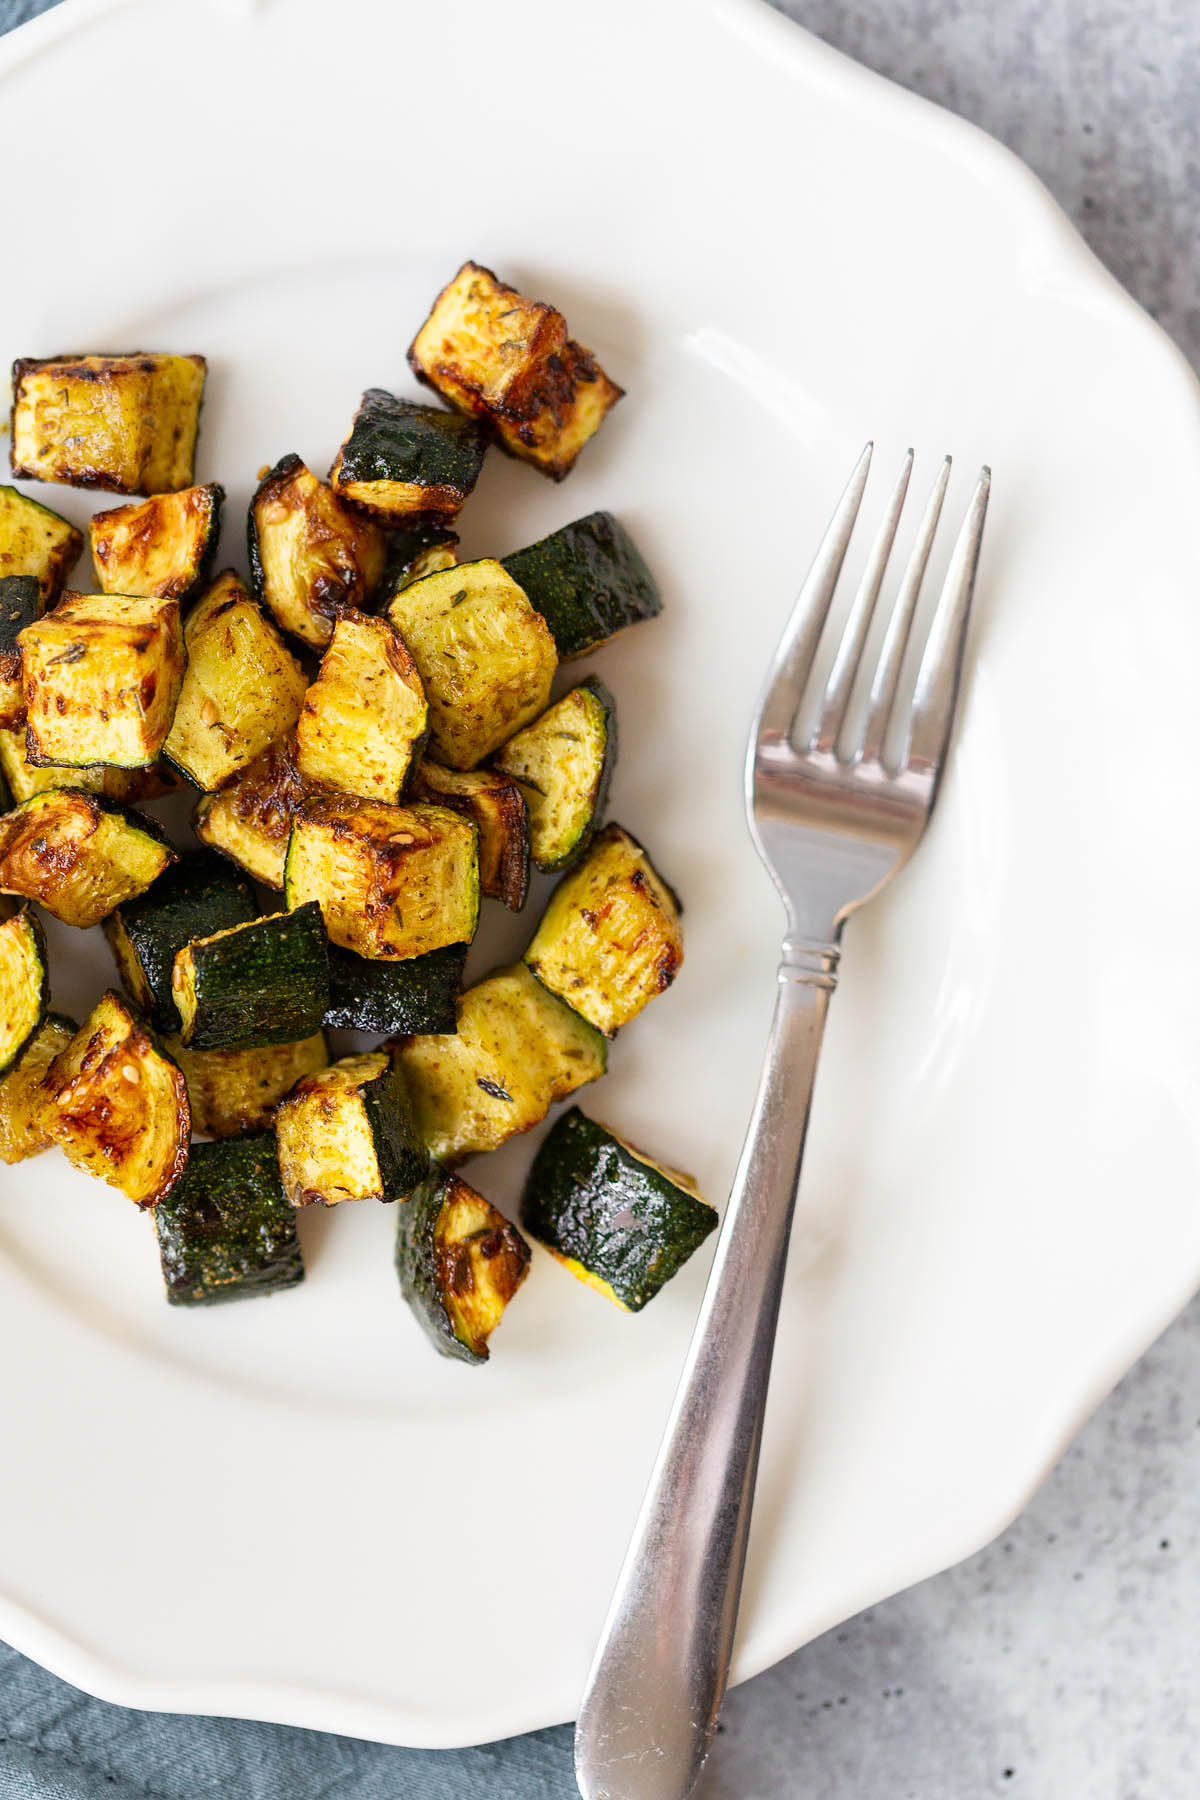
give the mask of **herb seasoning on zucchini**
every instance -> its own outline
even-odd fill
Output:
[[[48,1015],[17,1064],[0,1081],[0,1161],[10,1165],[27,1159],[50,1147],[51,1141],[46,1129],[44,1108],[45,1094],[43,1080],[50,1065],[76,1034],[78,1027],[74,1021],[61,1014]]]
[[[421,1033],[453,1033],[456,1029],[456,1003],[461,987],[468,946],[456,943],[397,962],[368,959],[331,943],[329,947],[330,1004],[325,1017],[325,1025],[386,1035]]]
[[[22,723],[25,715],[25,705],[19,633],[41,613],[41,592],[36,578],[31,576],[0,577],[0,728],[10,729]]]
[[[698,1195],[690,1179],[656,1162],[574,1107],[557,1120],[538,1150],[523,1192],[521,1215],[523,1226],[578,1278],[630,1312],[640,1311],[718,1225],[718,1213]]]
[[[434,1168],[401,1209],[395,1261],[402,1291],[431,1342],[443,1355],[475,1365],[488,1361],[490,1337],[529,1270],[530,1248],[523,1236],[481,1195],[453,1173]]]
[[[300,1081],[279,1107],[276,1117],[279,1164],[284,1193],[292,1206],[331,1205],[358,1200],[394,1201],[405,1198],[425,1174],[429,1159],[413,1121],[404,1075],[385,1051],[349,1057]]]
[[[631,536],[611,513],[598,511],[574,521],[532,545],[502,559],[502,564],[550,625],[561,660],[576,658],[603,644],[630,625],[659,615],[662,605],[657,585]]]
[[[479,832],[480,887],[482,895],[499,900],[511,910],[520,911],[527,895],[530,858],[529,824],[525,798],[519,785],[507,775],[484,769],[468,771],[451,770],[426,757],[418,766],[412,785],[412,797],[448,807],[475,821]]]
[[[552,895],[524,959],[539,980],[609,1037],[673,982],[684,957],[677,898],[652,865],[642,846],[615,823],[598,834],[583,861],[564,877]]]
[[[271,1129],[278,1104],[299,1080],[329,1065],[328,1047],[322,1032],[298,1042],[246,1050],[198,1051],[187,1048],[178,1037],[166,1037],[164,1047],[185,1074],[194,1133],[220,1139]]]
[[[54,605],[83,546],[82,534],[66,520],[46,507],[21,494],[15,487],[0,484],[0,580],[15,576],[32,576],[38,581],[42,610]]]
[[[380,518],[388,526],[402,526],[414,517],[452,522],[477,482],[485,451],[486,435],[477,423],[456,413],[402,399],[375,387],[364,392],[358,412],[330,473],[331,486],[342,498]]]
[[[199,840],[229,858],[266,886],[284,889],[285,859],[295,810],[309,790],[296,768],[293,742],[284,738],[272,744],[216,794],[208,794],[198,805],[193,825]]]
[[[259,917],[259,908],[252,885],[245,876],[221,859],[206,852],[182,856],[148,891],[117,906],[103,924],[124,987],[158,1032],[177,1032],[179,1022],[171,984],[175,956],[187,944]]]
[[[178,857],[156,825],[142,815],[75,788],[55,788],[36,794],[0,819],[0,891],[35,900],[62,922],[83,929],[98,923],[123,902],[144,891]]]
[[[428,729],[428,710],[421,678],[401,636],[388,621],[349,610],[337,620],[317,678],[307,692],[297,724],[297,764],[301,777],[315,786],[390,803],[398,802]]]
[[[273,1134],[263,1133],[234,1140],[195,1144],[180,1182],[154,1213],[167,1300],[173,1305],[207,1305],[278,1292],[302,1282],[305,1273],[294,1213],[284,1200],[277,1167]]]
[[[318,1032],[330,999],[325,938],[319,906],[311,904],[239,924],[193,941],[179,951],[174,959],[172,989],[182,1028],[179,1034],[186,1047],[198,1049],[246,1049],[295,1042]]]
[[[216,482],[150,498],[93,515],[88,531],[98,586],[102,593],[173,598],[183,606],[205,582],[218,539],[224,488]]]
[[[544,872],[561,870],[580,858],[603,818],[617,747],[615,703],[604,684],[593,676],[575,688],[498,751],[494,766],[519,783],[528,808],[530,849],[535,865]]]
[[[145,767],[156,760],[170,731],[186,660],[178,603],[171,599],[69,593],[54,611],[24,629],[20,635],[27,722],[27,755],[34,765]]]
[[[193,456],[206,373],[205,357],[136,352],[118,356],[89,355],[17,360],[12,369],[11,464],[13,476],[129,494],[153,494],[186,488],[193,482]]]
[[[384,570],[387,539],[378,525],[349,508],[294,455],[288,455],[269,471],[256,491],[249,513],[248,542],[252,586],[283,628],[313,647],[322,648],[329,642],[336,616],[349,607],[364,610]]]
[[[49,977],[44,933],[32,908],[26,905],[0,923],[0,1076],[11,1069],[34,1039],[47,1013],[49,997]]]

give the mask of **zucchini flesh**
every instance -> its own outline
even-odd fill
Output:
[[[564,316],[550,305],[526,299],[486,268],[468,260],[439,295],[408,352],[413,371],[459,410],[485,418],[504,449],[560,481],[570,470],[578,454],[622,394],[585,347],[569,337]]]
[[[325,1025],[386,1035],[420,1033],[453,1033],[456,1028],[456,1001],[461,988],[468,945],[453,944],[397,962],[366,959],[337,945],[329,944],[330,1004],[325,1017]]]
[[[174,599],[68,594],[54,611],[23,630],[20,637],[27,718],[27,756],[34,765],[146,767],[158,757],[170,730],[186,661],[178,603]]]
[[[541,1122],[553,1104],[605,1072],[607,1047],[600,1033],[536,982],[522,964],[500,970],[465,991],[459,1000],[457,1034],[407,1037],[396,1041],[421,1133],[433,1159],[448,1166],[490,1150]]]
[[[55,788],[36,794],[0,819],[0,891],[33,899],[66,924],[84,928],[97,924],[123,902],[144,891],[178,857],[151,820],[79,789]]]
[[[185,1075],[194,1132],[204,1137],[219,1139],[272,1129],[277,1106],[298,1080],[328,1065],[328,1048],[323,1034],[316,1034],[299,1042],[249,1050],[197,1051],[187,1048],[178,1037],[167,1037],[164,1046]]]
[[[34,1039],[46,1016],[49,999],[49,978],[46,946],[43,931],[31,907],[25,906],[0,923],[0,1076],[11,1070]]]
[[[164,753],[196,786],[210,792],[222,787],[297,724],[307,687],[307,675],[234,572],[226,570],[192,609],[183,630],[188,663]]]
[[[332,487],[342,498],[382,519],[388,526],[402,526],[415,517],[451,522],[476,484],[486,448],[485,432],[472,420],[442,409],[402,399],[375,387],[364,392],[358,412],[329,474]]]
[[[245,1049],[295,1042],[319,1032],[330,999],[325,940],[319,907],[313,904],[246,922],[193,941],[179,951],[174,960],[172,990],[182,1028],[179,1035],[186,1046],[200,1050]]]
[[[11,486],[0,484],[0,580],[15,576],[30,576],[38,581],[42,610],[54,605],[82,548],[83,536],[75,527],[48,508],[30,499]]]
[[[495,766],[519,783],[528,808],[530,849],[535,865],[544,872],[561,870],[580,858],[603,819],[617,748],[615,704],[608,689],[593,676],[565,696],[505,745],[495,758]]]
[[[293,1207],[370,1199],[389,1202],[405,1198],[424,1176],[429,1159],[414,1124],[404,1076],[386,1051],[348,1057],[300,1081],[279,1107],[276,1117],[279,1164],[285,1196]]]
[[[43,1079],[53,1061],[79,1030],[74,1021],[60,1014],[49,1014],[17,1064],[0,1081],[0,1161],[11,1165],[37,1154],[52,1144],[45,1124]]]
[[[248,544],[252,584],[256,597],[263,600],[282,628],[318,649],[328,644],[336,617],[347,608],[364,610],[384,570],[387,543],[380,526],[351,510],[294,455],[288,455],[267,473],[256,492],[249,513]]]
[[[321,794],[302,803],[295,811],[286,864],[285,895],[288,908],[318,902],[330,941],[363,957],[403,959],[471,940],[477,927],[479,907],[477,833],[473,824],[446,808],[428,805],[398,806]]]
[[[516,912],[523,907],[528,888],[530,855],[529,826],[526,802],[521,789],[511,777],[489,770],[460,771],[448,769],[426,757],[419,765],[413,780],[412,797],[451,808],[475,822],[479,833],[480,888],[485,897],[495,898]]]
[[[520,588],[493,559],[483,559],[431,574],[396,594],[387,613],[408,646],[424,684],[430,712],[431,750],[439,762],[460,770],[475,766],[545,708],[558,660],[549,629]]]
[[[35,576],[0,576],[0,728],[13,728],[24,720],[25,707],[19,634],[40,615],[42,608],[41,591]]]
[[[294,812],[309,790],[295,764],[294,745],[282,739],[269,747],[216,794],[207,795],[199,804],[194,821],[195,834],[204,843],[232,860],[265,885],[283,890],[285,874],[285,861]]]
[[[401,1209],[395,1262],[402,1292],[431,1342],[444,1355],[475,1365],[488,1361],[490,1337],[529,1270],[530,1248],[523,1236],[481,1195],[453,1173],[434,1168]]]
[[[259,906],[252,886],[242,873],[214,855],[201,853],[182,856],[147,892],[116,907],[103,924],[124,987],[157,1031],[170,1033],[179,1029],[172,988],[174,958],[186,944],[259,917]]]
[[[12,369],[12,475],[130,494],[153,494],[184,489],[192,484],[194,450],[206,373],[205,357],[136,352],[118,356],[89,355],[17,360]]]
[[[91,792],[118,803],[130,805],[158,798],[179,788],[180,780],[173,770],[161,760],[145,769],[122,770],[99,765],[88,768],[36,767],[28,762],[24,725],[19,730],[0,728],[0,774],[15,804],[54,787],[69,786]]]
[[[629,533],[612,514],[599,510],[576,520],[522,550],[502,559],[502,564],[550,625],[561,660],[578,657],[606,642],[632,624],[659,615],[663,606],[656,582]]]
[[[397,630],[385,619],[365,616],[351,609],[338,618],[316,680],[306,693],[297,726],[297,765],[302,778],[318,787],[392,803],[398,801],[428,730],[428,711],[423,686],[414,662]]]
[[[614,823],[598,834],[583,861],[562,880],[552,895],[524,959],[539,980],[609,1037],[673,982],[684,957],[677,899],[636,840]]]
[[[557,1120],[539,1148],[523,1192],[521,1214],[523,1226],[575,1275],[629,1312],[640,1311],[718,1225],[718,1213],[698,1195],[690,1179],[662,1166],[574,1107]]]
[[[283,1198],[276,1163],[274,1137],[268,1132],[233,1140],[194,1144],[184,1175],[170,1196],[155,1211],[155,1222],[167,1299],[173,1305],[207,1305],[278,1292],[302,1281],[305,1273],[294,1213]]]
[[[165,494],[93,515],[88,531],[98,587],[102,593],[172,598],[184,605],[204,583],[218,541],[224,488],[216,482]]]
[[[184,1075],[157,1047],[118,994],[108,991],[71,1041],[55,1058],[46,1074],[44,1115],[47,1133],[74,1166],[116,1187],[143,1208],[156,1206],[177,1182],[188,1158],[190,1119]]]

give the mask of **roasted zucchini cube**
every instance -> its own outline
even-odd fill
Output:
[[[456,1000],[461,989],[468,945],[454,944],[397,962],[367,959],[337,945],[329,944],[330,1004],[325,1017],[325,1025],[391,1036],[398,1033],[453,1032],[456,1028]]]
[[[560,660],[574,659],[607,642],[630,625],[657,616],[663,608],[658,586],[630,534],[610,512],[598,511],[577,519],[541,540],[502,559],[502,565],[521,586],[536,609],[545,617],[554,637]]]
[[[232,571],[225,571],[193,608],[184,625],[187,666],[164,753],[195,785],[210,792],[222,787],[296,725],[307,688],[307,676],[277,630]]]
[[[305,1274],[294,1211],[285,1203],[279,1181],[273,1134],[265,1132],[231,1141],[194,1144],[181,1181],[154,1214],[167,1300],[173,1305],[207,1305],[273,1293],[295,1286]]]
[[[312,904],[242,923],[191,942],[175,955],[171,985],[181,1025],[180,1036],[185,1046],[199,1050],[246,1049],[295,1042],[319,1032],[330,1000],[325,938],[319,906]]]
[[[516,912],[523,907],[528,888],[530,855],[528,814],[521,789],[511,777],[483,769],[468,771],[451,770],[426,757],[418,766],[412,782],[412,797],[451,808],[475,822],[479,832],[480,885],[483,896],[497,899]]]
[[[601,1034],[539,984],[520,963],[498,971],[466,990],[458,1002],[458,1029],[454,1035],[424,1035],[395,1040],[398,1054],[407,1078],[419,1128],[433,1159],[448,1166],[492,1149],[541,1122],[553,1104],[605,1072],[607,1047]]]
[[[496,768],[519,783],[528,808],[530,849],[534,863],[544,872],[560,870],[579,860],[603,819],[617,748],[615,701],[602,682],[591,676],[505,744],[494,759]]]
[[[486,433],[474,420],[434,407],[399,398],[381,389],[368,389],[330,472],[331,487],[345,500],[374,515],[390,526],[404,526],[414,518],[452,522],[478,480],[486,446]]]
[[[82,548],[83,536],[74,526],[48,508],[25,496],[12,486],[0,485],[0,581],[13,576],[31,576],[38,581],[42,611],[55,603]]]
[[[358,1200],[394,1201],[405,1198],[424,1176],[429,1158],[414,1123],[403,1074],[386,1051],[348,1057],[300,1081],[279,1107],[276,1117],[279,1165],[284,1193],[291,1206],[331,1205]]]
[[[177,1036],[166,1037],[164,1047],[182,1070],[187,1084],[193,1131],[204,1137],[219,1139],[272,1129],[277,1105],[298,1081],[329,1064],[328,1046],[321,1032],[299,1042],[247,1050],[197,1051],[187,1048]]]
[[[216,482],[163,494],[93,515],[88,531],[98,587],[105,594],[174,598],[183,607],[205,583],[218,540],[224,488]]]
[[[640,1311],[718,1225],[718,1213],[699,1196],[692,1179],[662,1165],[574,1107],[555,1122],[537,1152],[522,1196],[521,1217],[525,1228],[579,1279],[630,1312]]]
[[[41,595],[37,579],[31,576],[0,577],[0,728],[11,729],[22,723],[25,715],[25,705],[19,637],[24,628],[39,616],[41,609]]]
[[[260,910],[253,887],[245,875],[217,856],[203,852],[182,856],[148,891],[117,906],[102,926],[126,991],[156,1030],[166,1033],[178,1031],[179,1022],[171,983],[176,954],[189,943],[258,918]]]
[[[0,1081],[0,1161],[10,1165],[27,1159],[50,1147],[51,1141],[46,1128],[43,1080],[50,1065],[76,1034],[78,1027],[74,1020],[60,1014],[49,1014],[15,1066]]]
[[[40,792],[68,785],[125,805],[133,805],[161,797],[178,789],[182,783],[176,772],[161,760],[144,769],[122,770],[101,765],[80,769],[50,766],[36,767],[29,762],[26,753],[26,733],[23,722],[19,729],[0,728],[0,777],[9,790],[13,803],[18,803]]]
[[[249,509],[248,542],[252,587],[283,628],[319,650],[329,642],[336,618],[349,607],[365,610],[386,563],[386,537],[380,526],[349,508],[293,454],[282,459],[261,481]]]
[[[0,1076],[12,1069],[33,1042],[46,1016],[49,1002],[49,977],[46,946],[43,931],[31,906],[25,905],[0,923]]]
[[[615,823],[598,834],[583,861],[562,879],[552,896],[524,958],[538,980],[609,1037],[673,982],[684,957],[677,898],[652,865],[643,847]]]
[[[518,586],[493,559],[483,559],[434,573],[398,592],[387,612],[410,650],[424,683],[431,718],[431,751],[439,761],[455,769],[471,769],[538,714],[548,702],[557,660],[551,632]]]
[[[604,373],[589,350],[569,337],[564,316],[549,304],[528,300],[483,267],[469,260],[439,295],[408,352],[413,371],[459,410],[486,419],[504,449],[559,481],[570,471],[578,454],[623,392]]]
[[[414,662],[397,630],[385,619],[369,617],[351,609],[337,620],[316,680],[307,691],[296,728],[298,769],[303,779],[320,788],[392,803],[399,801],[413,763],[428,733],[428,711],[423,686]]]
[[[100,922],[118,905],[144,891],[177,857],[159,828],[144,816],[77,788],[54,788],[36,794],[0,819],[0,892],[32,898],[63,923],[85,929]]]
[[[434,1168],[401,1209],[395,1261],[402,1292],[432,1344],[445,1356],[476,1365],[488,1361],[489,1339],[528,1272],[531,1251],[523,1236],[484,1197],[453,1173]]]
[[[293,741],[288,738],[275,742],[215,794],[208,795],[199,803],[193,825],[199,840],[232,860],[262,884],[282,891],[284,884],[285,862],[295,809],[309,792],[296,767]]]
[[[159,756],[171,727],[186,660],[178,603],[174,599],[68,594],[54,611],[23,630],[20,637],[27,722],[27,756],[34,765],[68,767],[104,764],[127,768],[148,766]]]
[[[13,396],[11,465],[14,476],[129,494],[154,494],[184,489],[193,482],[193,457],[206,373],[205,357],[136,353],[114,356],[92,355],[17,360],[12,371]]]
[[[479,913],[478,832],[470,822],[444,807],[421,805],[403,807],[320,794],[303,802],[294,814],[285,875],[285,898],[290,908],[318,901],[330,941],[363,957],[404,959],[474,938]]]
[[[118,994],[108,991],[70,1042],[55,1058],[46,1074],[44,1118],[47,1132],[72,1165],[114,1186],[142,1207],[154,1207],[168,1194],[181,1174],[188,1157],[190,1120],[184,1075],[159,1049]]]

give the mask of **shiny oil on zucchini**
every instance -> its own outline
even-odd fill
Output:
[[[617,747],[615,702],[604,684],[592,676],[572,690],[502,747],[495,757],[495,768],[518,782],[528,807],[530,851],[535,865],[545,873],[563,869],[582,856],[603,818]]]
[[[99,590],[106,594],[175,598],[183,607],[203,585],[217,545],[224,488],[214,483],[163,494],[95,514],[89,525],[89,539]]]
[[[63,923],[82,928],[94,926],[125,900],[143,892],[177,857],[159,828],[146,817],[79,789],[54,788],[36,794],[0,819],[0,892],[32,898]]]
[[[403,807],[333,795],[318,795],[303,802],[295,811],[286,862],[285,895],[289,908],[319,902],[330,942],[369,958],[405,958],[473,939],[480,909],[476,827],[445,807],[420,804]]]
[[[604,1073],[607,1047],[601,1034],[539,984],[521,963],[498,971],[464,991],[458,1003],[458,1029],[454,1035],[413,1036],[396,1041],[423,1139],[434,1159],[448,1166],[492,1149],[541,1122],[553,1104]]]
[[[442,1354],[477,1366],[489,1359],[489,1339],[528,1272],[531,1249],[521,1234],[480,1194],[455,1174],[434,1168],[400,1211],[395,1262],[401,1289],[426,1335]]]
[[[194,1144],[182,1177],[169,1196],[155,1210],[155,1224],[167,1299],[173,1305],[207,1305],[279,1292],[302,1282],[305,1273],[294,1213],[283,1198],[276,1162],[274,1136],[268,1132],[229,1141]]]
[[[33,1041],[46,1015],[49,1001],[49,974],[44,933],[31,906],[26,905],[0,923],[0,1076],[11,1069]]]
[[[357,1200],[402,1201],[424,1176],[429,1158],[414,1124],[404,1076],[386,1051],[348,1057],[298,1082],[276,1113],[279,1165],[285,1195],[292,1206],[331,1205]]]
[[[590,351],[569,337],[564,316],[550,305],[525,298],[486,268],[468,260],[439,295],[409,350],[409,363],[417,377],[436,389],[452,406],[486,420],[505,450],[561,480],[623,392],[603,372]]]
[[[319,650],[329,642],[335,620],[347,607],[364,610],[384,570],[387,540],[380,526],[348,507],[293,454],[282,459],[262,480],[250,505],[248,542],[252,587],[283,628]]]
[[[99,765],[78,769],[51,765],[35,766],[28,761],[26,750],[26,734],[23,723],[19,729],[0,728],[0,774],[15,804],[51,788],[71,786],[125,805],[135,805],[175,791],[181,786],[180,778],[172,768],[161,759],[146,768],[125,770]]]
[[[461,990],[468,944],[453,944],[399,961],[369,959],[331,943],[329,947],[330,1004],[325,1017],[325,1025],[389,1036],[399,1033],[452,1032],[456,1029],[456,1000]]]
[[[164,753],[195,785],[207,791],[218,790],[296,725],[307,687],[307,676],[277,630],[232,571],[224,571],[196,604],[184,623],[184,639],[188,662]]]
[[[200,841],[225,855],[265,885],[282,891],[284,885],[285,861],[295,809],[309,792],[296,767],[293,741],[289,738],[274,742],[216,793],[206,795],[197,808],[193,826]]]
[[[399,633],[387,620],[348,610],[337,619],[316,680],[305,696],[296,729],[298,772],[315,787],[392,803],[398,802],[428,729],[428,710],[420,674]]]
[[[612,1035],[673,982],[684,956],[677,898],[652,865],[642,846],[615,823],[599,833],[582,862],[563,878],[552,895],[524,959],[539,980],[606,1035]]]
[[[432,754],[442,763],[461,770],[475,766],[545,708],[558,660],[549,628],[513,579],[492,559],[482,559],[431,574],[396,594],[387,613],[405,640],[421,675],[430,709]]]
[[[319,1032],[330,999],[325,940],[319,907],[312,903],[287,912],[257,918],[196,939],[178,951],[173,964],[172,990],[181,1026],[179,1034],[185,1046],[197,1049],[246,1049],[295,1042]]]
[[[663,606],[656,582],[630,534],[611,513],[598,511],[577,519],[537,542],[502,559],[502,564],[548,622],[562,661],[584,655],[635,623],[656,617]]]
[[[76,1034],[79,1026],[65,1015],[50,1013],[16,1064],[0,1081],[0,1161],[10,1165],[27,1159],[50,1147],[52,1141],[47,1132],[44,1110],[45,1095],[43,1080],[50,1065]]]
[[[226,861],[207,852],[184,855],[145,892],[115,907],[103,925],[124,988],[157,1031],[168,1033],[178,1031],[179,1021],[171,988],[175,955],[188,943],[257,918],[260,910],[251,881]]]
[[[528,813],[523,793],[513,778],[484,768],[468,771],[451,770],[427,757],[420,762],[413,779],[412,797],[456,810],[475,822],[479,831],[480,892],[518,912],[523,906],[528,889],[530,854]]]
[[[41,595],[37,579],[31,576],[0,577],[0,728],[12,729],[24,722],[25,703],[19,634],[41,614]]]
[[[403,399],[377,388],[367,390],[329,475],[332,488],[344,499],[393,526],[405,526],[413,517],[452,522],[476,483],[485,453],[486,434],[475,421],[453,412]]]
[[[27,755],[35,765],[145,767],[157,760],[171,727],[186,660],[178,602],[171,599],[69,593],[54,611],[21,631],[20,640],[27,721]]]
[[[193,458],[206,372],[205,357],[136,352],[118,356],[89,355],[17,360],[12,371],[13,399],[11,465],[14,476],[131,494],[154,494],[187,488],[193,482]]]
[[[9,485],[0,485],[0,580],[17,575],[34,577],[38,581],[42,611],[55,604],[82,549],[83,535],[66,520]]]
[[[193,1131],[206,1138],[223,1138],[271,1129],[278,1104],[298,1081],[329,1064],[329,1052],[323,1033],[319,1033],[298,1042],[246,1050],[198,1051],[187,1048],[176,1035],[165,1038],[164,1047],[183,1072],[188,1092]]]
[[[182,1172],[188,1156],[190,1120],[184,1075],[158,1048],[117,993],[106,993],[69,1044],[56,1056],[45,1076],[45,1120],[47,1133],[74,1166],[114,1186],[142,1207],[153,1207],[170,1191]]]

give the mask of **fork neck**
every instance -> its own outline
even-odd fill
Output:
[[[839,945],[816,939],[810,939],[795,933],[789,933],[783,941],[778,976],[780,984],[797,983],[831,992],[836,987],[840,950]]]

